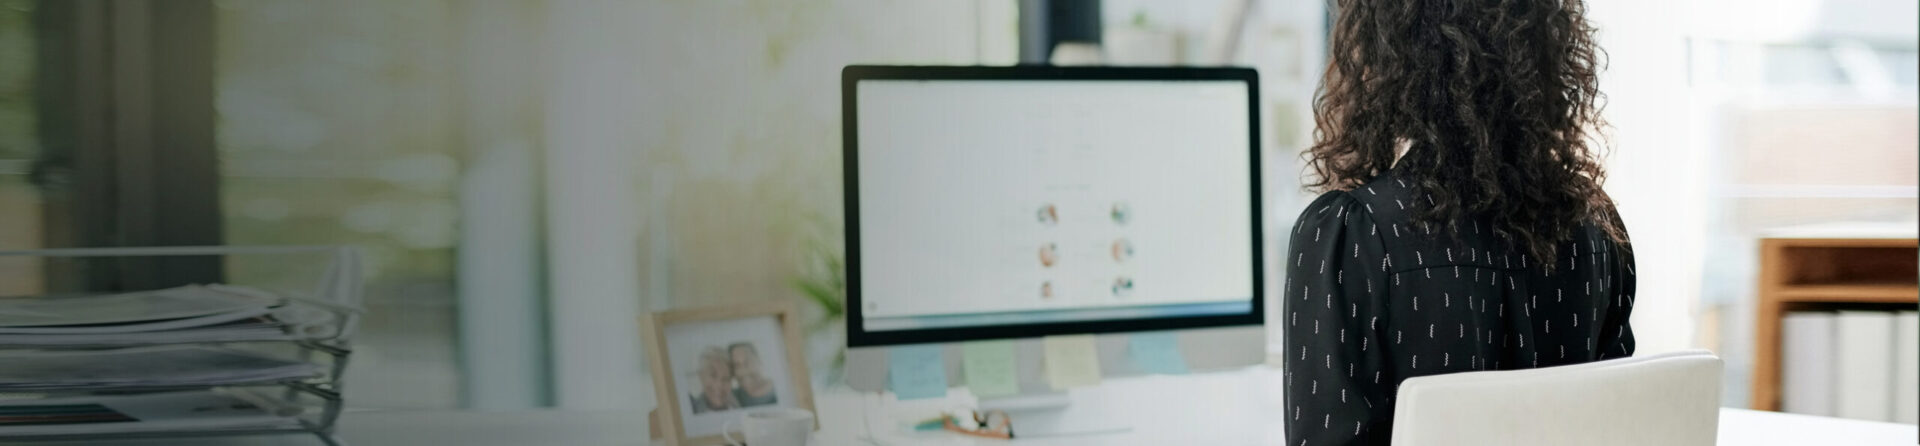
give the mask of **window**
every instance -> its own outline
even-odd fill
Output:
[[[1689,46],[1689,90],[1695,106],[1693,131],[1708,159],[1707,229],[1700,286],[1704,345],[1722,353],[1729,364],[1723,395],[1727,405],[1747,407],[1758,237],[1768,230],[1790,226],[1836,223],[1878,225],[1911,229],[1920,215],[1915,199],[1920,196],[1916,132],[1920,132],[1915,96],[1920,82],[1915,66],[1920,57],[1914,14],[1884,10],[1913,7],[1892,2],[1781,1],[1778,9],[1806,11],[1786,18],[1806,22],[1750,27],[1755,18],[1736,15],[1699,16]],[[1732,32],[1728,29],[1766,29],[1765,36]]]

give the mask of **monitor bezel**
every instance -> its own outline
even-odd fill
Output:
[[[903,66],[849,65],[841,72],[845,252],[846,296],[845,309],[847,346],[862,347],[997,339],[1032,338],[1055,335],[1109,333],[1258,325],[1264,322],[1265,276],[1262,214],[1259,93],[1257,72],[1247,67],[1073,67],[1047,66]],[[1249,179],[1251,215],[1251,239],[1257,248],[1251,250],[1252,284],[1252,304],[1247,314],[1189,316],[1137,319],[1120,319],[874,331],[866,331],[862,313],[858,167],[858,82],[866,80],[938,80],[1147,81],[1240,81],[1247,85]]]

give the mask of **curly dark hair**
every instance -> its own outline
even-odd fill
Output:
[[[1432,201],[1411,214],[1416,225],[1458,228],[1464,219],[1485,218],[1496,233],[1541,259],[1555,258],[1555,247],[1589,221],[1625,247],[1625,234],[1601,185],[1606,173],[1597,158],[1605,147],[1597,76],[1606,55],[1595,43],[1594,30],[1585,20],[1583,0],[1337,0],[1328,67],[1315,102],[1315,144],[1303,154],[1315,176],[1305,186],[1312,191],[1350,190],[1392,169]],[[1395,167],[1396,148],[1404,142],[1411,147]]]

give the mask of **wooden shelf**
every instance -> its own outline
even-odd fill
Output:
[[[1781,319],[1790,311],[1830,308],[1845,308],[1850,304],[1920,304],[1920,241],[1913,238],[1833,238],[1781,237],[1762,239],[1756,317],[1751,401],[1750,406],[1758,410],[1780,410],[1780,368]]]
[[[1782,285],[1774,290],[1776,300],[1784,302],[1851,303],[1920,303],[1920,285],[1910,284],[1822,284],[1820,285]]]

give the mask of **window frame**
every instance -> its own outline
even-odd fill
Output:
[[[76,0],[36,2],[33,23],[36,43],[34,101],[39,148],[30,175],[42,198],[42,247],[65,247],[220,245],[222,240],[218,165],[214,141],[213,6],[210,0],[151,1]],[[101,291],[156,288],[221,281],[223,268],[218,258],[127,260],[101,259],[84,263],[53,263],[44,268],[48,290]]]

